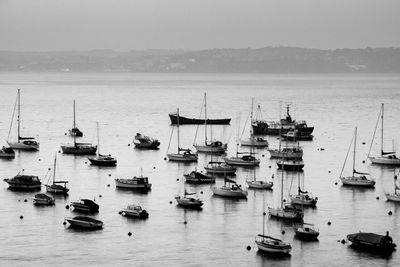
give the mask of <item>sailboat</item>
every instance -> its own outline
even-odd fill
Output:
[[[279,137],[279,145],[278,149],[268,149],[269,152],[271,156],[271,158],[284,158],[288,160],[291,159],[295,160],[300,159],[302,159],[303,154],[303,150],[297,142],[297,146],[288,146],[288,142],[286,142],[286,146],[282,148],[281,141],[282,137]]]
[[[283,190],[284,172],[282,169],[281,182],[281,188],[280,197],[281,195],[280,203],[280,207],[276,208],[270,207],[268,207],[268,209],[270,216],[282,219],[297,220],[302,220],[304,215],[303,211],[290,204],[285,204],[284,206],[283,194]]]
[[[253,133],[253,127],[252,129],[253,119],[253,110],[254,98],[252,98],[251,112],[250,115],[250,136],[248,139],[242,140],[240,142],[242,147],[243,146],[262,147],[268,147],[269,144],[268,141],[261,137],[255,137]]]
[[[84,155],[95,155],[97,150],[97,146],[90,143],[88,143],[76,142],[76,135],[73,135],[73,144],[63,144],[62,143],[61,148],[64,154]]]
[[[206,102],[207,104],[206,97],[206,92],[204,95],[204,108],[205,120],[204,118],[205,139],[204,144],[194,144],[193,146],[195,147],[198,152],[215,153],[224,153],[227,149],[227,144],[217,140],[214,140],[208,141],[207,130],[207,107]],[[195,140],[197,136],[197,132],[196,130],[196,135]]]
[[[56,194],[60,194],[67,195],[69,190],[66,185],[69,182],[67,181],[57,181],[55,180],[56,174],[56,168],[57,152],[55,155],[53,171],[52,179],[52,183],[47,182],[46,187],[46,191],[49,193]]]
[[[247,180],[246,182],[249,188],[258,189],[272,189],[273,185],[273,182],[271,181],[256,180],[256,172],[254,168],[253,170],[253,179],[251,180]]]
[[[92,165],[103,166],[116,166],[117,161],[116,158],[115,158],[110,155],[104,155],[100,154],[99,135],[99,124],[97,121],[97,142],[98,140],[97,149],[97,155],[94,157],[89,157],[88,159],[91,163]]]
[[[221,187],[214,186],[211,188],[214,195],[230,198],[247,198],[248,192],[244,190],[234,181],[225,177],[224,181],[224,185]]]
[[[177,153],[167,153],[167,156],[170,161],[187,162],[197,162],[198,158],[198,157],[197,153],[192,153],[190,149],[186,149],[180,148],[180,142],[179,133],[180,135],[179,128],[179,109],[177,109],[177,117],[178,115],[177,122],[177,126],[176,124],[177,129],[177,133],[178,149]],[[171,134],[170,143],[171,141],[173,131]],[[169,145],[168,148],[169,150]]]
[[[394,175],[394,192],[392,193],[387,193],[386,196],[387,200],[390,201],[396,202],[400,202],[400,188],[396,182],[397,180],[397,175]]]
[[[259,250],[260,250],[267,253],[280,254],[288,254],[290,253],[292,248],[290,244],[286,243],[279,239],[271,237],[272,236],[265,235],[265,218],[266,214],[263,210],[263,230],[262,234],[257,234],[255,242]],[[263,204],[263,208],[265,206],[264,202]]]
[[[20,126],[21,122],[20,109],[21,104],[20,103],[20,89],[18,89],[17,96],[17,105],[18,109],[17,114],[17,125],[18,123],[17,130],[17,141],[15,142],[11,142],[7,140],[8,145],[13,149],[26,150],[39,150],[39,144],[37,140],[33,137],[21,137],[20,134]],[[14,108],[14,109],[8,137],[9,140],[13,119],[14,119],[15,107]]]
[[[79,129],[76,125],[75,107],[75,100],[73,100],[73,128],[69,130],[67,131],[69,131],[69,135],[78,137],[82,137],[83,136],[83,132],[79,130]]]
[[[368,157],[373,164],[390,165],[400,165],[400,160],[396,155],[394,151],[388,152],[384,152],[383,148],[384,128],[384,105],[382,102],[381,108],[376,125],[374,133],[372,138],[370,147],[368,155]],[[379,117],[381,120],[381,151],[380,155],[376,156],[370,156],[370,153],[374,139],[376,131],[377,126],[379,121]]]
[[[298,190],[297,194],[291,195],[290,196],[290,200],[292,205],[298,205],[315,207],[317,203],[318,199],[317,197],[313,197],[312,194],[307,191],[303,191],[301,188],[300,183],[300,172],[298,175]]]
[[[186,208],[196,209],[200,209],[203,205],[204,203],[199,198],[195,198],[191,197],[191,195],[195,195],[197,193],[188,193],[185,188],[184,193],[183,197],[179,195],[175,196],[175,198],[179,206]]]
[[[370,173],[364,173],[356,171],[355,167],[356,147],[357,131],[357,127],[355,127],[354,136],[351,143],[346,156],[341,172],[339,177],[343,185],[348,186],[370,187],[374,187],[375,183],[375,181],[367,178],[368,174]],[[352,176],[348,176],[346,177],[342,176],[346,163],[349,152],[351,148],[351,145],[354,140],[353,162],[353,166]]]

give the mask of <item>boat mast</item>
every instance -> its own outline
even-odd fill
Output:
[[[355,127],[354,140],[354,145],[353,160],[353,175],[354,177],[355,169],[355,165],[356,149],[357,133],[357,127]]]
[[[206,93],[204,93],[204,101],[205,117],[205,124],[204,122],[205,128],[205,145],[207,145],[207,112],[206,97]]]
[[[75,129],[76,128],[76,124],[75,111],[75,98],[73,101],[73,128]]]
[[[56,168],[56,163],[57,153],[55,153],[55,157],[53,171],[53,185],[55,182]]]
[[[99,139],[99,122],[96,122],[97,128],[97,155],[98,157],[100,155],[99,142],[100,144]]]
[[[20,140],[20,89],[18,89],[18,94],[17,92],[18,98],[17,96],[18,100],[18,113],[17,117],[18,129],[17,127],[18,131],[17,129],[18,139],[18,144]]]
[[[73,126],[75,129],[75,100],[73,100]],[[74,147],[76,147],[76,134],[77,133],[73,134]]]
[[[180,154],[180,146],[179,142],[180,144],[179,133],[179,108],[177,108],[177,133],[178,149],[178,154]]]
[[[384,103],[382,103],[381,111],[382,109],[381,116],[381,124],[382,122],[381,129],[381,154],[383,157],[384,152],[383,154],[383,135],[384,121],[383,117],[384,119]]]

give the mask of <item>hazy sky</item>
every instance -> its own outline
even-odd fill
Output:
[[[109,49],[124,51],[135,49],[150,49],[154,48],[173,49],[241,48],[250,47],[255,48],[269,46],[294,46],[316,48],[347,48],[400,46],[400,0],[0,0],[0,50],[34,51]]]

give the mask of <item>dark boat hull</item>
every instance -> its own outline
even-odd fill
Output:
[[[277,128],[277,127],[272,128],[267,125],[269,124],[259,123],[258,124],[254,124],[252,125],[253,131],[254,134],[259,135],[274,135],[285,134],[289,132],[294,127],[289,127],[285,126]],[[296,127],[294,128],[298,130],[298,132],[304,135],[311,135],[314,129],[314,127]]]
[[[103,166],[112,167],[116,166],[117,162],[116,160],[111,160],[107,161],[103,160],[97,160],[93,158],[88,158],[91,164],[97,166]]]
[[[190,124],[205,124],[205,120],[203,119],[186,118],[186,117],[179,116],[179,125]],[[230,118],[225,118],[227,119],[207,119],[207,124],[210,125],[229,125],[231,120]],[[171,121],[171,125],[177,125],[178,117],[177,115],[173,114],[169,114],[170,119]]]
[[[277,165],[278,165],[278,169],[282,170],[283,168],[283,170],[292,171],[302,171],[304,166],[304,164],[298,165],[290,165],[282,164],[278,162]]]

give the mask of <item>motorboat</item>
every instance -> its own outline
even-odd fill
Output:
[[[254,153],[238,152],[237,152],[235,157],[231,157],[227,158],[227,157],[224,159],[227,164],[237,166],[251,166],[249,167],[259,166],[260,162],[261,161],[253,156]]]
[[[134,176],[133,178],[123,179],[125,178],[119,178],[115,179],[117,189],[118,188],[132,189],[145,190],[150,190],[152,185],[153,184],[149,183],[148,177],[143,176],[143,173],[141,169],[141,175],[138,177]]]
[[[74,138],[74,143],[72,144],[62,144],[61,147],[63,153],[65,154],[84,155],[95,155],[97,150],[97,146],[92,144],[93,143],[88,143],[76,142]]]
[[[47,206],[53,205],[55,204],[55,200],[54,198],[42,193],[38,194],[36,194],[33,199],[33,204],[36,205],[49,205]]]
[[[141,133],[137,133],[133,141],[135,148],[146,149],[158,149],[160,143],[158,140],[151,137],[142,135]]]
[[[374,132],[371,142],[370,149],[368,153],[368,157],[373,164],[383,165],[396,166],[400,166],[400,158],[397,157],[395,152],[393,151],[384,151],[383,141],[384,137],[384,104],[382,103],[380,112],[378,116],[378,118]],[[380,155],[372,156],[370,154],[376,131],[379,121],[380,119],[381,121],[381,130]]]
[[[148,212],[139,205],[134,204],[130,204],[125,208],[120,211],[121,215],[126,216],[133,217],[141,219],[147,219],[149,216]]]
[[[72,207],[74,211],[86,213],[95,213],[99,211],[99,205],[93,201],[89,199],[80,199],[77,201],[71,202],[70,206]]]
[[[1,150],[0,151],[0,158],[11,159],[15,158],[15,151],[10,147],[3,146]]]
[[[21,123],[20,106],[21,108],[20,99],[20,89],[18,89],[17,96],[17,103],[16,103],[18,108],[17,117],[17,140],[15,141],[11,141],[7,140],[9,147],[13,149],[24,150],[36,151],[39,150],[39,143],[36,139],[35,137],[22,137],[20,134]],[[15,108],[16,108],[14,105],[13,117],[12,122],[14,118]],[[12,123],[11,121],[10,127],[10,131],[11,131]]]
[[[84,216],[78,216],[74,217],[66,217],[65,220],[66,221],[70,224],[71,227],[84,229],[91,230],[102,229],[103,227],[103,222],[99,220],[90,217]]]
[[[48,193],[57,194],[67,195],[69,191],[69,187],[68,189],[66,185],[68,182],[69,181],[56,181],[56,171],[57,153],[55,153],[54,166],[53,168],[52,183],[47,182],[46,186],[46,190]]]
[[[189,174],[184,174],[184,176],[186,180],[187,183],[199,184],[210,183],[214,183],[216,178],[210,175],[204,174],[200,172],[196,171],[193,171]]]
[[[210,161],[207,166],[204,167],[205,170],[210,174],[219,174],[230,175],[234,175],[236,171],[236,168],[230,165],[229,165],[224,161]]]
[[[318,228],[315,227],[314,224],[304,223],[299,223],[294,226],[295,233],[296,237],[297,237],[302,240],[317,240],[319,235],[319,231]]]
[[[278,168],[278,169],[282,170],[293,171],[302,171],[302,170],[304,166],[304,162],[300,160],[280,160],[277,162]]]
[[[214,195],[215,195],[228,198],[247,198],[248,193],[247,191],[242,189],[236,182],[230,179],[226,178],[225,177],[224,185],[221,187],[214,186],[211,188]]]
[[[12,178],[7,178],[3,180],[9,184],[9,188],[15,190],[40,190],[41,186],[41,182],[38,176],[32,175],[28,175],[20,174],[18,173],[17,175]]]
[[[355,127],[354,136],[348,150],[339,178],[344,186],[368,187],[372,188],[374,187],[376,182],[373,180],[366,177],[369,176],[369,173],[365,173],[356,171],[355,164],[356,151],[357,131],[357,127]],[[351,148],[352,143],[354,143],[353,154],[352,176],[344,176],[342,175],[346,164],[347,158],[348,155]]]
[[[389,232],[386,232],[386,235],[375,234],[375,233],[361,232],[347,235],[347,239],[351,242],[351,246],[358,248],[367,250],[373,252],[389,254],[395,250],[396,246],[391,236],[389,236]]]

